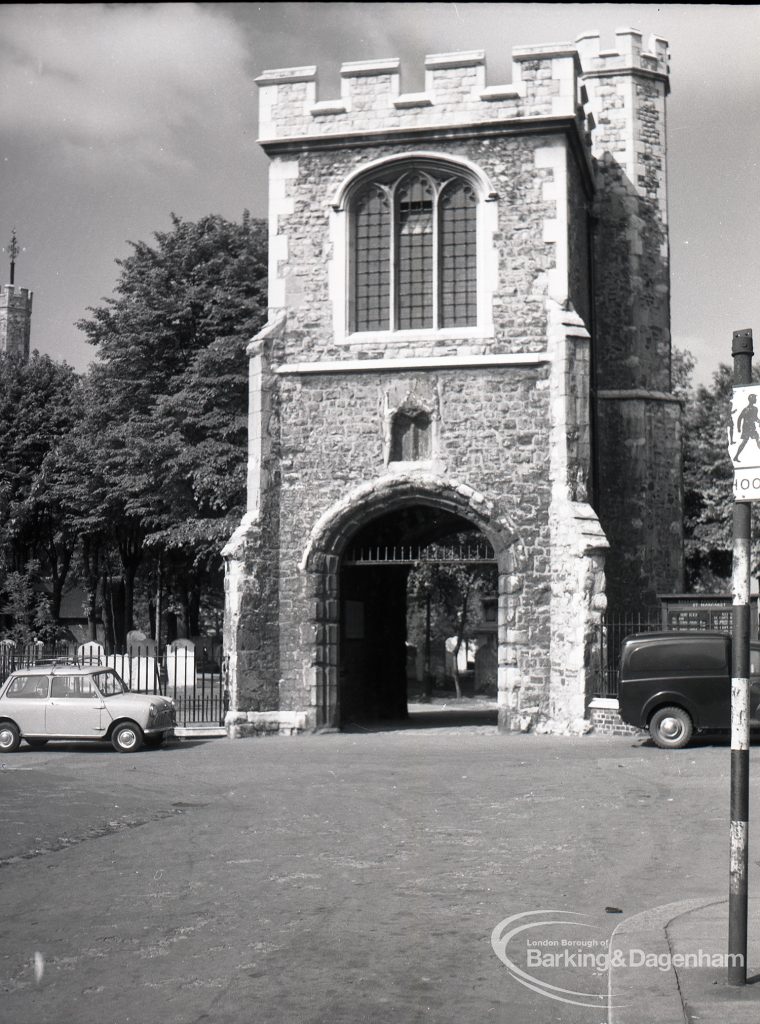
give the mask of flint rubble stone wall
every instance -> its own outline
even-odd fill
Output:
[[[598,668],[598,627],[605,604],[605,561],[610,535],[622,549],[612,555],[624,567],[633,556],[626,525],[636,494],[642,529],[634,535],[664,568],[644,576],[646,588],[677,576],[678,548],[673,525],[680,496],[674,454],[680,441],[678,407],[670,397],[664,149],[665,44],[656,39],[644,50],[638,32],[618,32],[618,50],[604,52],[593,34],[570,44],[523,48],[513,53],[513,82],[506,86],[487,85],[482,52],[427,57],[424,92],[402,94],[398,62],[390,60],[343,64],[340,98],[318,98],[314,68],[279,69],[260,76],[261,142],[270,157],[270,323],[251,346],[249,511],[227,547],[226,635],[232,696],[229,726],[233,735],[330,727],[323,710],[334,705],[338,686],[338,569],[342,544],[370,518],[414,496],[464,514],[484,529],[499,550],[499,696],[501,728],[519,729],[582,721]],[[355,336],[342,329],[347,235],[341,196],[357,171],[388,158],[426,154],[470,168],[489,193],[481,196],[480,285],[493,298],[479,329]],[[435,445],[430,462],[402,469],[388,463],[388,411],[415,402],[434,413]],[[593,509],[599,466],[607,473],[622,452],[630,482],[611,472],[604,495],[605,530]],[[605,393],[595,433],[591,413],[595,372]],[[592,303],[591,251],[605,262]]]

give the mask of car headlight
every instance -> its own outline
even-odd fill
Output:
[[[158,705],[151,703],[149,709],[149,719],[154,720],[158,712]]]

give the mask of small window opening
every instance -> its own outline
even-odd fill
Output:
[[[392,462],[410,462],[430,459],[432,451],[432,423],[430,415],[424,412],[420,412],[415,414],[399,413],[393,418],[391,453],[390,458]]]

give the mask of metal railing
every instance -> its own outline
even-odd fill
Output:
[[[608,614],[603,617],[599,629],[599,639],[601,671],[594,695],[604,697],[617,697],[618,693],[620,653],[623,639],[630,634],[662,630],[662,615],[660,607],[653,607],[638,613],[631,613],[618,616]]]
[[[656,631],[667,629],[682,632],[699,632],[716,629],[731,633],[731,606],[719,607],[711,604],[709,608],[700,606],[706,599],[701,595],[694,595],[690,607],[686,598],[676,607],[669,612],[661,606],[650,607],[639,613],[630,613],[622,615],[605,614],[599,629],[599,638],[601,671],[594,696],[618,697],[620,653],[623,639],[630,634]]]
[[[163,694],[175,701],[178,725],[222,725],[229,706],[229,693],[224,672],[221,644],[210,643],[201,647],[180,640],[159,649],[151,642],[131,646],[124,652],[111,652],[99,644],[43,643],[37,642],[19,646],[10,641],[0,641],[0,685],[14,671],[44,664],[64,663],[114,668],[132,692]]]

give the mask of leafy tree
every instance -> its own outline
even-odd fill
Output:
[[[462,644],[466,640],[468,631],[476,616],[475,599],[478,595],[494,590],[494,575],[492,567],[467,564],[425,562],[417,565],[410,571],[407,583],[407,597],[411,603],[425,609],[426,619],[426,642],[429,647],[432,630],[445,637],[456,636],[456,644],[453,652],[453,677],[457,699],[461,696],[461,685],[458,668],[458,658]],[[426,653],[426,674],[430,672]]]
[[[56,450],[81,415],[81,392],[78,377],[72,368],[35,352],[28,362],[0,355],[0,514],[0,542],[5,570],[23,574],[29,561],[39,560],[53,581],[53,615],[58,616],[61,596],[69,571],[76,541],[65,508],[56,502],[46,490],[43,466],[49,453]]]
[[[54,639],[56,632],[50,608],[50,602],[45,592],[40,573],[40,564],[32,559],[20,570],[15,570],[7,574],[3,582],[3,592],[6,600],[2,607],[3,613],[11,618],[13,625],[9,632],[9,637],[23,647],[36,639],[46,641]]]
[[[99,475],[105,487],[100,508],[106,507],[109,533],[119,553],[125,586],[125,630],[132,626],[135,578],[150,548],[152,566],[163,558],[188,609],[199,603],[195,593],[200,585],[221,586],[219,550],[243,511],[245,492],[247,397],[246,344],[262,324],[266,310],[266,237],[264,225],[244,214],[240,225],[212,215],[191,223],[172,216],[172,231],[155,233],[155,245],[132,243],[133,254],[117,263],[122,270],[113,295],[79,324],[99,356],[90,374],[93,408],[97,418]]]
[[[693,386],[693,373],[696,366],[696,361],[690,350],[673,348],[671,366],[671,378],[673,394],[686,400],[691,394]]]
[[[47,496],[47,500],[65,511],[69,529],[79,541],[74,560],[74,570],[86,593],[85,607],[90,639],[97,639],[97,619],[98,591],[102,581],[107,555],[112,542],[113,524],[109,518],[112,512],[108,480],[105,474],[101,451],[97,402],[93,400],[91,380],[85,378],[82,388],[82,415],[72,428],[48,454],[43,463],[39,490]]]
[[[730,422],[733,381],[733,369],[722,363],[713,375],[711,386],[685,390],[684,425],[684,518],[687,585],[697,592],[725,592],[730,589],[733,540],[733,503],[732,466],[728,451],[727,428]],[[754,553],[754,572],[758,573],[757,553]],[[756,370],[753,379],[760,379]]]

